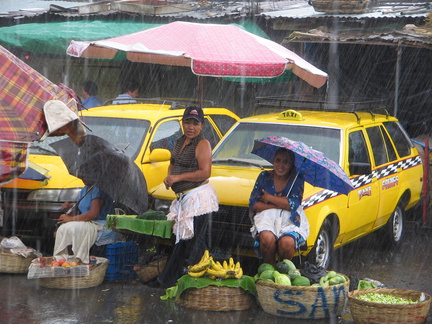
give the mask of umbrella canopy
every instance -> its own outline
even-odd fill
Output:
[[[46,136],[64,126],[72,120],[78,119],[76,97],[72,90],[57,86],[0,45],[0,154],[2,158],[0,170],[0,184],[4,184],[21,175],[26,170],[27,154],[29,143],[42,140]],[[57,110],[67,110],[68,120],[64,118],[58,123],[58,114],[46,114],[46,104],[52,101],[62,103],[62,106],[56,105]],[[71,126],[70,130],[81,128],[83,126]]]
[[[40,140],[47,132],[47,122],[43,110],[45,103],[50,100],[55,99],[59,100],[66,104],[77,116],[77,108],[75,100],[71,100],[73,95],[50,81],[0,45],[0,141],[21,142],[31,142]]]
[[[14,143],[4,142],[0,141],[0,185],[8,183],[16,178],[26,170],[26,166],[28,150],[29,143]]]
[[[123,36],[90,42],[71,41],[66,54],[77,57],[108,59],[113,59],[118,51],[124,51],[129,61],[181,66],[190,66],[193,72],[200,76],[227,77],[275,77],[281,75],[286,69],[290,69],[298,76],[313,86],[318,88],[326,83],[328,75],[286,48],[270,40],[252,34],[234,25],[205,24],[176,21],[172,23]]]
[[[68,168],[69,173],[81,179],[86,183],[97,187],[106,193],[114,200],[133,210],[135,213],[140,214],[146,211],[148,206],[148,195],[146,181],[141,171],[135,163],[126,155],[122,152],[117,150],[111,143],[95,135],[87,135],[83,138],[83,142],[78,146],[69,138],[58,141],[50,145],[56,150]]]
[[[348,176],[336,162],[327,158],[324,153],[313,149],[304,143],[299,141],[294,141],[282,136],[269,136],[255,141],[252,153],[261,157],[273,164],[276,151],[280,148],[285,148],[294,152],[295,156],[295,164],[299,173],[303,175],[305,180],[313,186],[327,189],[344,194],[347,194],[354,189]]]

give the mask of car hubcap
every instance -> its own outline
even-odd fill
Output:
[[[393,220],[393,237],[395,242],[397,242],[400,240],[402,233],[403,226],[402,223],[403,221],[401,211],[400,213],[399,209],[396,209],[395,214]]]
[[[319,266],[325,267],[325,265],[327,262],[328,258],[329,248],[328,244],[329,240],[328,234],[326,232],[322,232],[319,236],[317,241],[316,258],[316,265]]]

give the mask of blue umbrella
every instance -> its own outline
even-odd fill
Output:
[[[281,136],[269,136],[255,141],[254,146],[251,153],[255,154],[263,158],[273,164],[276,151],[280,148],[285,148],[295,153],[295,164],[299,174],[303,175],[305,180],[313,186],[327,189],[344,194],[347,194],[354,189],[348,176],[336,162],[327,158],[324,153],[313,149],[304,143],[299,141],[294,141]]]

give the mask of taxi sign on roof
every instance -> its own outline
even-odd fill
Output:
[[[302,115],[301,113],[291,109],[289,110],[287,110],[280,113],[278,119],[282,119],[299,120],[303,120]]]

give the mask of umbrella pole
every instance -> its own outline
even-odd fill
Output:
[[[94,185],[90,186],[86,193],[68,210],[65,214],[69,215],[73,210],[83,199],[85,197],[90,193],[94,186],[92,186]]]
[[[198,76],[198,103],[200,108],[202,108],[203,107],[204,99],[205,80],[206,79],[202,76]]]

